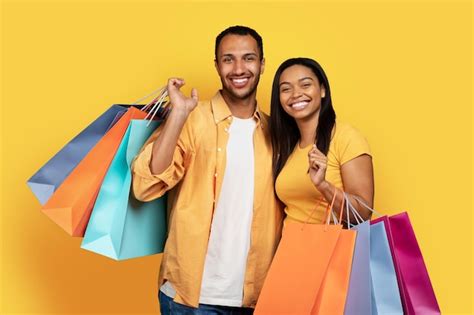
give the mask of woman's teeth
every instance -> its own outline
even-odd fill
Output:
[[[291,107],[296,110],[300,110],[305,108],[308,104],[310,102],[306,101],[301,101],[303,102],[299,102],[291,104]]]

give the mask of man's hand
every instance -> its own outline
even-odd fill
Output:
[[[170,100],[172,111],[181,113],[187,116],[192,112],[197,105],[198,101],[198,93],[194,87],[191,92],[191,97],[187,97],[179,90],[185,83],[184,79],[180,78],[170,78],[168,81],[167,88]]]

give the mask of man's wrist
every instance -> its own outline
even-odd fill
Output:
[[[187,110],[180,108],[171,108],[171,111],[168,118],[169,119],[177,121],[186,121],[189,115],[189,113]]]

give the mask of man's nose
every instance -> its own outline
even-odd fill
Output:
[[[237,60],[234,64],[234,74],[236,75],[240,75],[244,73],[245,73],[245,65],[243,61],[241,60]]]

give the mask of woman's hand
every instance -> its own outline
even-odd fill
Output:
[[[327,166],[327,158],[322,152],[317,149],[316,145],[312,145],[314,146],[308,154],[309,162],[309,174],[311,180],[319,191],[322,184],[326,183],[325,177]]]
[[[167,88],[170,100],[172,111],[178,112],[183,114],[187,116],[197,106],[198,100],[198,95],[197,90],[193,88],[191,92],[191,97],[187,97],[179,90],[185,83],[184,79],[178,78],[170,78],[168,81]]]

